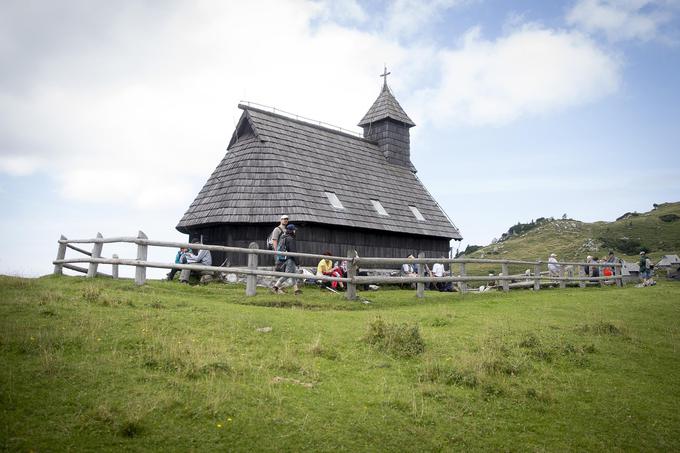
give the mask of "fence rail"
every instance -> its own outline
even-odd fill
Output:
[[[459,291],[468,292],[467,282],[496,282],[506,292],[512,287],[531,287],[538,291],[542,285],[566,287],[567,282],[578,283],[580,287],[585,287],[587,282],[601,283],[614,282],[619,286],[623,286],[622,263],[600,263],[558,262],[559,275],[548,275],[540,270],[547,261],[503,260],[460,258],[425,258],[422,253],[416,258],[399,258],[359,257],[354,250],[350,250],[347,256],[331,256],[315,254],[286,252],[287,256],[348,261],[347,277],[313,276],[314,280],[326,282],[341,282],[347,284],[346,299],[356,299],[356,285],[378,284],[416,284],[416,297],[423,297],[425,283],[457,283]],[[277,251],[259,249],[256,243],[251,243],[249,248],[216,245],[150,240],[141,230],[136,237],[119,237],[105,238],[99,233],[92,239],[69,239],[62,235],[58,242],[59,246],[54,264],[54,274],[61,275],[64,268],[87,274],[87,277],[109,276],[98,271],[99,264],[112,265],[111,277],[118,278],[118,265],[135,266],[135,284],[140,285],[146,283],[146,268],[172,269],[228,273],[246,275],[246,296],[256,295],[257,276],[310,279],[309,275],[278,272],[257,268],[259,256],[277,256]],[[147,261],[149,246],[242,253],[248,255],[248,267],[207,266],[195,264],[182,264]],[[418,276],[359,276],[358,272],[362,264],[400,265],[405,264],[418,264]],[[137,259],[122,259],[115,255],[110,258],[102,256],[103,244],[132,243],[137,245]],[[493,264],[501,266],[501,275],[466,275],[466,264]],[[441,277],[424,276],[424,264],[448,264],[450,276]],[[614,268],[613,276],[591,277],[585,275],[585,267]],[[508,265],[533,265],[534,273],[509,275]],[[65,258],[67,248],[85,255],[85,257]],[[92,251],[87,251],[72,244],[93,244]],[[578,275],[566,275],[566,266],[572,266]],[[460,270],[456,276],[453,271],[453,265],[458,265]],[[75,263],[88,263],[88,268],[78,267]]]

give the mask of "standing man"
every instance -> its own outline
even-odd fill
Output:
[[[277,250],[278,242],[281,236],[286,230],[287,224],[288,226],[289,219],[288,215],[282,215],[280,218],[280,224],[272,231],[271,235],[273,250]],[[276,255],[274,258],[274,263],[276,266]]]
[[[559,277],[560,270],[560,266],[558,263],[557,259],[557,255],[555,253],[551,253],[549,258],[548,261],[548,268],[550,277]]]
[[[285,261],[283,268],[285,273],[297,273],[297,257],[286,255],[285,252],[296,252],[296,244],[295,240],[296,232],[296,228],[294,224],[287,224],[286,231],[280,238],[280,243],[278,247],[279,255],[276,255],[277,259]],[[277,294],[284,292],[281,286],[288,278],[286,277],[280,277],[274,284],[271,291]],[[293,279],[294,294],[299,294],[302,292],[298,287],[298,279]]]
[[[639,270],[639,275],[642,280],[643,284],[647,284],[649,279],[651,278],[651,261],[647,257],[645,251],[640,251]]]

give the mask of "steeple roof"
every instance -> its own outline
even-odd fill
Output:
[[[404,111],[390,90],[386,83],[384,83],[380,94],[369,110],[358,125],[358,126],[363,127],[381,120],[388,118],[401,122],[410,127],[416,126]]]

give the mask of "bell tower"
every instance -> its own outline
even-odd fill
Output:
[[[363,134],[366,139],[377,142],[378,146],[389,163],[406,167],[415,172],[415,168],[410,160],[410,136],[409,129],[415,125],[402,108],[387,85],[386,80],[389,73],[385,70],[381,76],[385,79],[380,94],[358,125],[363,128]]]

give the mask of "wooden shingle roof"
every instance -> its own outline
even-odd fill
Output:
[[[278,223],[280,215],[288,214],[292,222],[307,222],[457,239],[461,239],[459,232],[422,184],[415,174],[406,168],[388,163],[376,144],[365,139],[341,132],[244,105],[238,106],[244,110],[226,154],[177,225],[179,231],[185,233],[193,227],[222,223]],[[335,192],[345,209],[333,208],[324,192]],[[379,215],[370,200],[378,200],[389,215]],[[418,221],[409,207],[414,205],[426,220]]]
[[[380,94],[376,100],[357,126],[363,127],[384,119],[389,118],[399,121],[411,127],[415,126],[415,123],[410,119],[394,96],[391,92],[387,84],[384,84]]]

